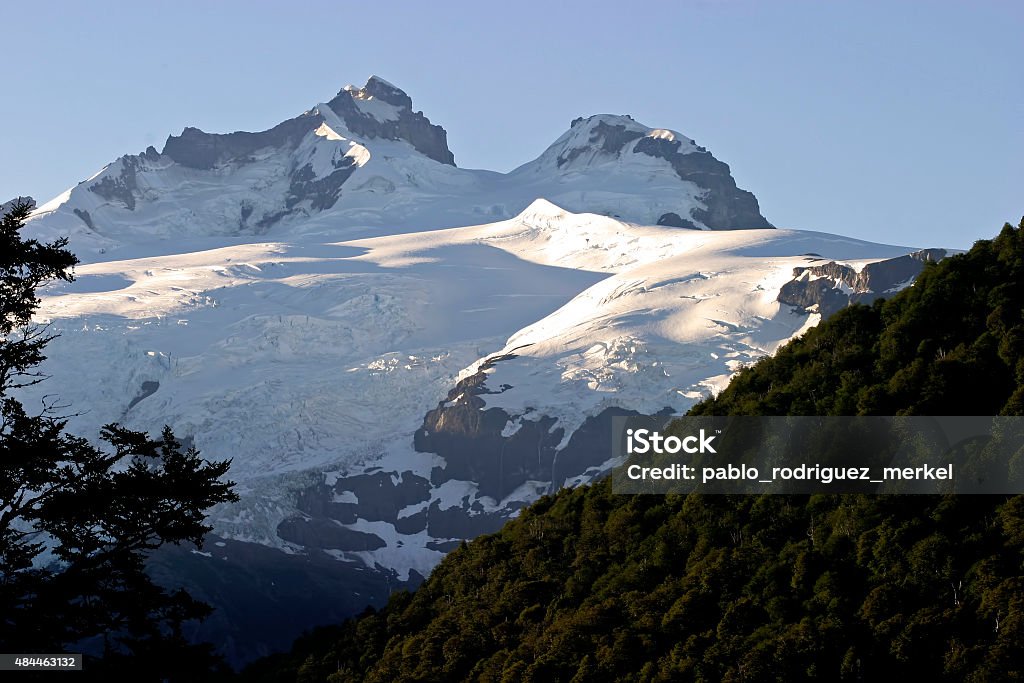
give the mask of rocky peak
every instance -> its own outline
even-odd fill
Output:
[[[696,194],[681,186],[680,194],[690,194],[696,204],[684,211],[668,211],[650,218],[659,224],[686,228],[733,229],[768,228],[774,227],[760,214],[759,204],[753,194],[737,187],[728,165],[715,158],[709,151],[686,136],[673,130],[649,127],[626,115],[600,114],[574,119],[567,130],[538,159],[519,168],[515,173],[547,175],[585,174],[597,171],[635,175],[646,174],[660,167],[651,163],[651,158],[661,160],[660,171],[676,177],[688,187],[696,186]]]
[[[577,119],[571,127],[563,149],[559,152],[556,161],[559,168],[570,164],[581,156],[586,157],[588,164],[596,157],[613,157],[619,154],[627,144],[643,136],[644,132],[642,128],[626,117],[600,115],[584,120]]]
[[[404,91],[376,76],[372,76],[362,88],[347,86],[327,105],[342,118],[350,131],[356,135],[364,137],[406,141],[422,154],[441,163],[454,166],[454,157],[447,144],[447,134],[443,127],[431,123],[423,113],[412,111],[412,100]]]
[[[369,139],[404,140],[425,156],[445,164],[454,165],[454,156],[448,148],[446,131],[440,126],[434,125],[420,112],[412,112],[412,99],[399,88],[373,75],[361,89],[349,85],[327,104],[354,136]],[[192,127],[185,128],[181,135],[168,137],[163,153],[178,163],[192,168],[211,169],[227,162],[245,162],[257,149],[273,147],[281,148],[296,147],[302,139],[325,121],[317,108],[264,131],[221,134],[208,133]]]
[[[355,96],[363,99],[374,98],[402,108],[411,109],[412,105],[412,100],[404,91],[385,80],[374,75],[369,78],[365,86],[359,90],[354,89],[349,91]]]

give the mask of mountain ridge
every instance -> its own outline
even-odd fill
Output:
[[[29,228],[45,235],[69,234],[81,257],[125,243],[185,236],[291,234],[311,231],[371,235],[387,230],[466,225],[515,216],[538,197],[546,197],[574,212],[601,213],[634,222],[695,229],[769,228],[752,193],[737,188],[728,166],[681,134],[645,126],[627,116],[599,115],[579,119],[537,158],[507,173],[457,167],[443,128],[412,108],[412,99],[401,89],[373,75],[361,89],[349,85],[330,100],[260,132],[208,133],[190,126],[167,138],[162,152],[151,146],[138,155],[123,155],[93,176],[36,209]]]

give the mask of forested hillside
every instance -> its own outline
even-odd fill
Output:
[[[384,610],[304,637],[290,654],[256,662],[243,676],[251,681],[787,681],[884,680],[973,681],[1018,680],[1024,676],[1024,496],[614,496],[607,480],[590,487],[561,491],[534,504],[499,533],[467,543],[447,557],[417,592],[396,594]],[[695,406],[695,414],[1024,415],[1024,221],[965,253],[928,267],[913,286],[885,302],[847,308],[768,358],[741,372],[721,395]]]

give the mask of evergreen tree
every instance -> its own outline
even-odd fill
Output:
[[[31,205],[17,202],[0,220],[0,653],[41,653],[103,648],[104,658],[85,662],[86,670],[102,678],[130,676],[132,680],[195,680],[205,677],[219,665],[208,646],[190,646],[182,634],[183,623],[207,615],[211,610],[182,591],[168,592],[155,585],[145,573],[146,554],[165,543],[193,543],[200,546],[210,527],[204,523],[205,511],[217,503],[236,500],[232,482],[222,481],[231,461],[208,462],[193,447],[184,451],[168,427],[157,439],[113,424],[103,428],[104,450],[65,432],[66,421],[45,407],[39,414],[29,413],[12,392],[45,379],[37,370],[52,334],[31,320],[40,302],[35,292],[42,284],[55,279],[70,281],[77,258],[67,250],[67,239],[44,244],[21,235]]]

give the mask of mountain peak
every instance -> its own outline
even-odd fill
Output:
[[[369,78],[362,91],[370,96],[398,106],[411,108],[412,104],[411,98],[402,90],[385,80],[374,75]]]
[[[542,197],[536,199],[513,219],[514,220],[525,225],[530,225],[536,227],[547,226],[551,221],[561,219],[568,215],[565,209]]]
[[[598,114],[583,118],[573,119],[569,128],[544,154],[552,157],[559,168],[591,165],[599,163],[621,160],[623,153],[634,151],[640,141],[646,138],[663,141],[676,154],[688,154],[700,150],[691,139],[677,132],[666,129],[656,129],[643,125],[628,115]]]
[[[401,89],[386,80],[375,75],[371,75],[364,86],[360,88],[350,85],[345,87],[342,92],[347,93],[354,99],[366,101],[375,99],[400,108],[411,110],[412,104],[411,97]]]
[[[412,99],[400,88],[377,76],[371,76],[363,87],[347,86],[327,104],[343,120],[350,131],[359,136],[394,140],[401,139],[406,141],[422,154],[443,164],[454,166],[454,156],[448,148],[446,131],[440,126],[432,124],[422,113],[412,111]]]
[[[770,227],[753,194],[737,188],[728,166],[686,136],[666,128],[650,128],[628,115],[600,114],[579,118],[537,158],[506,174],[456,168],[445,130],[414,109],[409,94],[375,74],[361,86],[348,85],[333,97],[269,129],[257,132],[208,133],[192,126],[168,138],[161,152],[151,147],[140,154],[122,156],[93,177],[46,204],[38,214],[54,215],[46,221],[64,231],[103,237],[92,241],[106,249],[108,240],[158,235],[263,233],[286,224],[303,231],[303,219],[331,210],[339,229],[384,225],[434,227],[516,217],[545,224],[562,211],[603,216],[632,223],[715,230]],[[541,196],[551,203],[529,204]],[[209,194],[196,188],[219,187]]]
[[[687,206],[666,206],[648,220],[673,227],[720,229],[771,228],[771,224],[762,216],[754,194],[737,188],[728,166],[690,138],[670,129],[649,127],[627,115],[597,114],[574,119],[567,130],[538,158],[516,169],[512,174],[523,177],[564,177],[577,178],[598,174],[622,177],[617,186],[626,188],[639,177],[695,184],[701,190]],[[616,217],[622,211],[606,208],[600,211]]]

